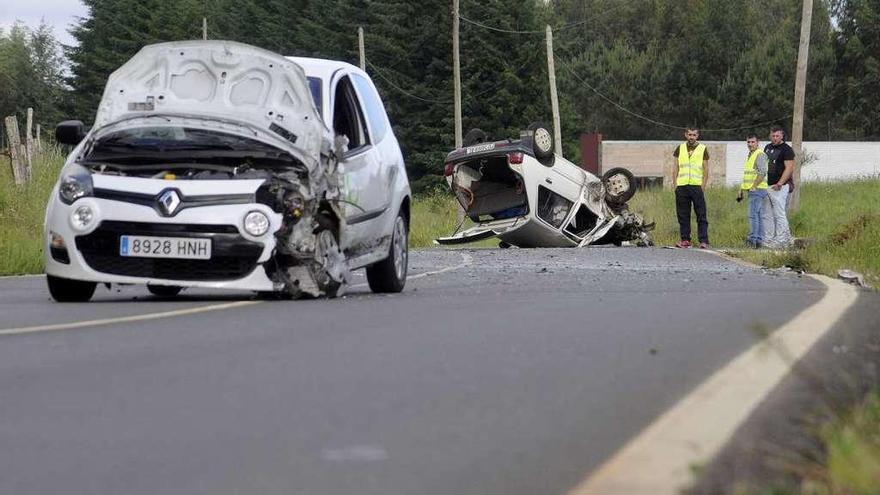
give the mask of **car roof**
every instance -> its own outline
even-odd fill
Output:
[[[324,59],[305,57],[284,57],[290,60],[301,66],[308,77],[318,77],[328,81],[335,71],[342,69],[351,72],[355,72],[366,76],[366,74],[357,67],[351,64],[346,62]]]

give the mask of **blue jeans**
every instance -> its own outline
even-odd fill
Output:
[[[761,189],[754,191],[749,191],[748,196],[749,206],[749,210],[748,214],[750,230],[747,239],[750,243],[763,243],[763,233],[762,210],[764,206],[764,201],[768,193],[766,189]]]

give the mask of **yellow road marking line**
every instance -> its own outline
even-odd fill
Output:
[[[255,305],[265,302],[260,300],[248,300],[183,309],[164,312],[154,313],[72,322],[24,327],[0,329],[0,336],[9,335],[15,335],[62,330],[144,321],[175,317]],[[428,276],[437,275],[451,271],[470,265],[472,257],[464,253],[460,253],[462,257],[462,263],[437,270],[409,276],[407,280],[418,279]],[[363,283],[351,287],[365,287],[369,284]]]
[[[767,340],[757,343],[709,377],[642,431],[569,493],[575,495],[619,493],[655,495],[680,493],[694,481],[691,466],[711,461],[749,415],[790,372],[793,362],[802,358],[820,338],[825,335],[857,299],[858,293],[854,287],[824,276],[809,275],[828,288],[821,300],[807,308],[769,336]],[[768,352],[768,345],[785,349],[793,361],[783,359],[777,352]]]

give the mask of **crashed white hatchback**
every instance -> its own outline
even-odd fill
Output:
[[[465,147],[452,151],[446,159],[445,172],[448,183],[474,227],[436,240],[440,244],[460,244],[498,236],[502,247],[571,247],[595,244],[620,244],[628,242],[646,246],[653,244],[648,233],[654,226],[645,224],[641,216],[628,211],[626,202],[635,194],[636,184],[632,173],[622,168],[614,168],[606,172],[601,179],[554,153],[553,139],[547,128],[534,123],[515,140],[487,142],[483,131],[474,128],[465,138]]]
[[[56,301],[86,301],[92,297],[97,283],[143,284],[156,295],[174,296],[184,287],[224,288],[288,295],[337,296],[349,280],[351,270],[366,267],[368,283],[375,292],[400,292],[406,284],[407,246],[411,196],[402,154],[374,85],[364,72],[345,62],[285,57],[252,46],[226,41],[188,41],[148,45],[110,76],[91,131],[86,134],[81,121],[62,122],[55,131],[59,142],[76,145],[68,158],[48,203],[45,224],[45,267],[49,291]]]

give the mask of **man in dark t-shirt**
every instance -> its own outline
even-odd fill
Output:
[[[792,241],[791,234],[786,213],[789,196],[795,185],[792,180],[795,164],[795,152],[784,140],[784,130],[777,126],[770,129],[770,141],[764,149],[768,162],[768,171],[767,182],[769,186],[768,192],[762,212],[762,217],[764,246],[769,248],[782,249],[789,247]]]

